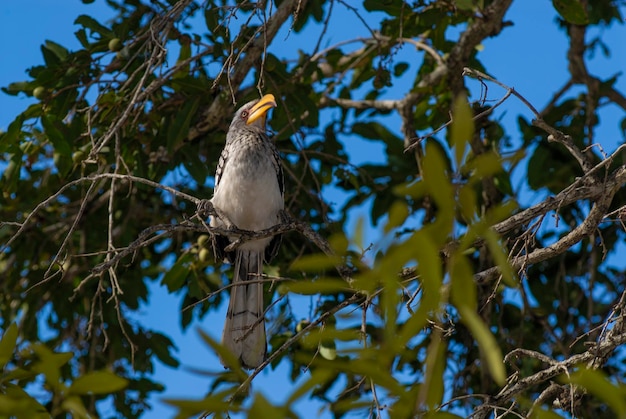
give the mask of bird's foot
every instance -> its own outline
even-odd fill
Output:
[[[291,222],[292,221],[292,217],[290,215],[287,211],[287,210],[282,209],[284,210],[280,210],[278,214],[279,222],[281,224],[287,224]]]
[[[210,216],[214,217],[222,221],[224,228],[231,230],[237,230],[237,228],[230,220],[218,207],[214,206],[211,200],[201,200],[197,206],[197,215],[203,219],[205,219]]]
[[[216,216],[217,214],[216,210],[211,200],[207,199],[205,199],[200,201],[197,205],[197,213],[200,218],[205,219],[209,217],[210,216]]]

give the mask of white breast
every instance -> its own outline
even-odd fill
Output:
[[[273,156],[269,156],[257,148],[246,148],[240,147],[229,152],[229,157],[222,173],[220,181],[212,200],[213,204],[228,216],[230,220],[240,229],[258,231],[274,226],[279,222],[279,213],[284,207],[284,202],[280,190],[275,167],[271,160]],[[262,251],[272,238],[248,242],[243,245],[242,249]],[[223,225],[217,220],[211,220],[211,225]]]

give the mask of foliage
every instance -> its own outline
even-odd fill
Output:
[[[377,415],[451,417],[460,412],[482,417],[511,408],[522,416],[552,417],[565,411],[583,417],[624,413],[624,354],[615,348],[625,342],[623,272],[606,261],[624,238],[626,168],[621,157],[624,145],[608,153],[597,146],[598,109],[610,103],[625,109],[626,99],[615,87],[618,76],[600,80],[585,65],[594,49],[607,50],[600,36],[586,44],[588,30],[622,24],[623,3],[616,1],[553,0],[559,24],[567,34],[570,80],[540,112],[520,94],[489,75],[479,59],[480,42],[505,32],[511,0],[364,1],[357,7],[346,1],[279,1],[271,2],[106,0],[118,15],[108,23],[84,14],[76,19],[80,49],[74,52],[49,39],[40,48],[46,63],[28,70],[29,80],[3,87],[4,93],[38,98],[0,136],[2,168],[0,206],[0,316],[5,333],[0,344],[0,416],[95,415],[101,400],[112,400],[119,417],[139,417],[148,407],[146,397],[164,388],[151,377],[156,361],[177,368],[173,340],[128,318],[150,299],[147,285],[156,281],[180,297],[183,329],[217,308],[228,295],[229,269],[223,269],[211,258],[209,228],[196,210],[211,193],[211,180],[234,107],[269,90],[280,100],[270,122],[285,162],[287,221],[277,228],[288,233],[266,284],[271,351],[267,362],[249,375],[238,367],[215,375],[203,400],[169,400],[183,418],[209,411],[217,415],[242,411],[251,416],[297,417],[292,404],[306,397],[322,400],[337,418],[350,413]],[[260,370],[290,364],[292,380],[305,377],[290,393],[286,405],[275,405],[249,386]],[[371,22],[378,15],[377,27],[366,26],[365,36],[325,46],[329,19],[341,9],[357,22]],[[519,116],[519,132],[506,131],[494,111],[514,95],[525,101],[533,120]],[[495,103],[465,98],[478,82],[486,86],[501,85],[507,93]],[[383,152],[364,163],[354,161],[350,141],[362,139]],[[289,303],[316,294],[314,313],[305,320]],[[37,401],[23,389],[42,380],[49,399]],[[523,171],[532,199],[512,187],[513,174]],[[280,40],[292,37],[300,41],[300,50],[285,52]],[[202,335],[211,351],[224,351],[209,335]],[[354,212],[367,212],[367,218],[349,228]],[[364,241],[365,229],[375,232],[376,244]]]

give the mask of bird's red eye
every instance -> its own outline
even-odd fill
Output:
[[[250,113],[246,110],[245,110],[241,112],[241,118],[243,119],[247,119],[249,114]]]

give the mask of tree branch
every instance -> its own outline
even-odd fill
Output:
[[[238,91],[243,81],[255,64],[259,62],[266,49],[267,45],[271,44],[278,31],[289,17],[305,7],[309,0],[300,0],[296,2],[290,1],[285,1],[280,4],[274,13],[260,29],[264,35],[257,37],[245,51],[245,55],[237,64],[233,73],[229,78],[229,88],[234,92]],[[187,141],[193,141],[210,131],[216,128],[220,122],[232,114],[232,103],[229,95],[224,93],[217,95],[209,107],[202,113],[198,122],[190,128]]]
[[[613,327],[593,345],[586,351],[580,354],[573,355],[562,361],[552,361],[548,367],[529,376],[507,384],[498,394],[476,408],[470,417],[477,419],[483,419],[488,418],[494,406],[502,406],[516,396],[554,377],[582,364],[587,364],[587,368],[594,369],[600,368],[617,348],[626,342],[625,324],[626,300],[626,291],[624,291],[619,301],[613,309],[613,316],[606,321],[607,324],[614,321]]]

